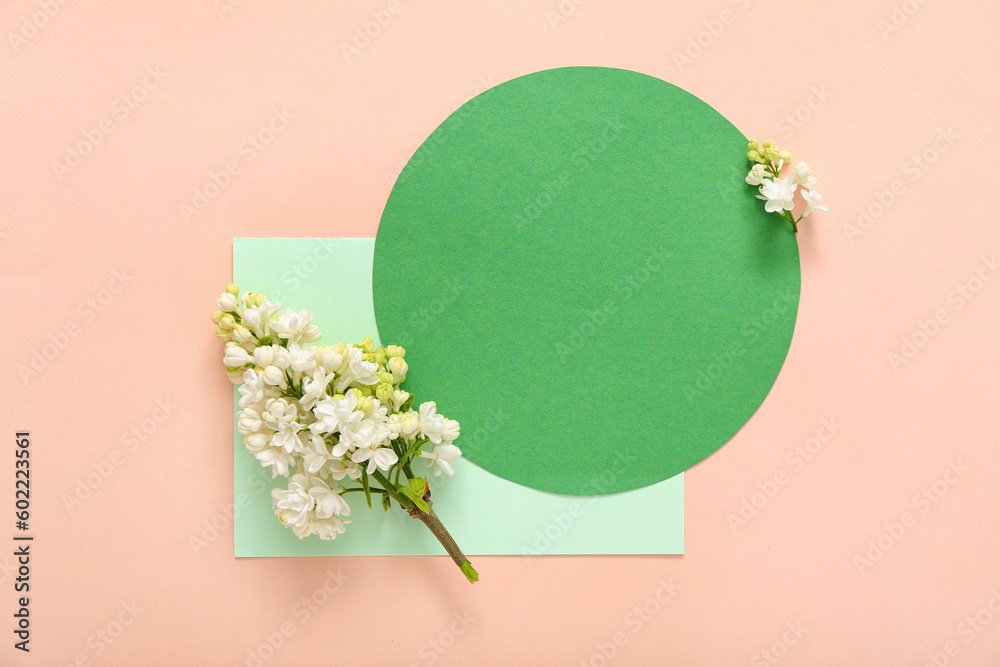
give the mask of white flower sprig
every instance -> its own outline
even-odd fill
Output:
[[[754,140],[749,142],[747,157],[754,164],[745,178],[746,184],[760,188],[757,198],[765,201],[765,211],[772,213],[776,213],[791,223],[793,231],[797,233],[797,225],[802,219],[807,217],[814,211],[831,212],[829,208],[822,204],[822,195],[815,191],[816,180],[806,162],[801,161],[796,164],[788,177],[781,177],[780,173],[785,165],[790,163],[791,155],[788,151],[780,151],[768,141],[761,144]],[[795,207],[794,195],[797,189],[806,204],[797,219],[792,211]]]
[[[320,339],[320,329],[312,323],[312,310],[284,310],[261,294],[247,293],[240,300],[238,286],[230,284],[217,301],[218,310],[212,316],[218,339],[225,341],[224,364],[240,395],[237,427],[249,452],[275,477],[288,477],[287,488],[274,488],[271,493],[277,518],[301,539],[316,533],[321,539],[333,539],[344,532],[351,509],[344,496],[351,492],[363,493],[370,509],[373,496],[380,495],[383,509],[388,512],[393,500],[432,531],[472,583],[479,576],[431,508],[430,489],[426,478],[413,473],[414,459],[424,459],[435,475],[454,475],[452,463],[462,452],[453,442],[460,436],[460,424],[437,413],[436,404],[429,400],[413,410],[413,396],[400,387],[408,371],[402,346],[375,347],[370,336],[355,345],[309,346]]]

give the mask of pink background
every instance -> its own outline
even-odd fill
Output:
[[[293,665],[307,659],[346,665],[942,665],[1000,665],[1000,482],[997,333],[1000,284],[987,260],[1000,248],[991,161],[998,155],[996,3],[847,2],[823,4],[755,0],[695,2],[525,1],[441,3],[374,0],[286,5],[246,0],[220,15],[223,0],[147,5],[17,0],[0,8],[0,274],[8,300],[2,393],[1,540],[13,545],[13,431],[32,431],[32,653],[13,651],[13,546],[0,548],[0,663],[50,665]],[[535,70],[568,65],[602,65],[638,70],[678,84],[707,101],[748,135],[774,139],[811,163],[834,215],[810,218],[799,235],[804,285],[797,329],[784,369],[763,407],[736,437],[687,476],[687,553],[682,557],[477,558],[482,583],[471,587],[445,558],[234,559],[225,505],[232,502],[231,391],[208,317],[230,274],[233,236],[373,236],[394,176],[417,146],[452,110],[486,87]],[[292,117],[251,160],[240,144],[267,127],[277,107]],[[89,135],[101,139],[62,179],[53,165]],[[190,222],[179,211],[197,189],[216,195]],[[240,169],[220,191],[208,186],[230,160]],[[717,197],[717,184],[691,183],[692,196]],[[327,595],[323,580],[339,570],[339,590]],[[820,431],[824,419],[836,421],[836,434]]]

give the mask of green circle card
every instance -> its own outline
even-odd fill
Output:
[[[797,246],[788,224],[767,213],[744,181],[746,138],[713,108],[680,88],[645,74],[609,68],[575,67],[543,71],[508,81],[477,96],[445,120],[413,155],[390,194],[376,236],[373,277],[375,313],[382,343],[405,346],[410,370],[405,386],[418,402],[436,400],[440,412],[461,422],[460,446],[466,458],[500,477],[540,490],[569,494],[603,494],[633,489],[667,479],[697,464],[729,440],[760,406],[776,378],[789,348],[797,311],[800,282]]]

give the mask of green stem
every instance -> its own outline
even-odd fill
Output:
[[[360,487],[352,487],[344,490],[343,493],[356,492],[362,492],[365,490]],[[374,487],[370,487],[369,491],[373,493],[380,493],[385,494],[389,493],[386,490]]]
[[[385,491],[405,509],[409,510],[414,507],[413,502],[398,492],[395,485],[379,470],[376,468],[372,475],[377,480],[385,487]]]
[[[371,475],[386,487],[388,493],[413,517],[424,523],[445,549],[448,554],[472,583],[477,583],[479,575],[435,513],[431,504],[429,486],[422,496],[428,506],[429,512],[424,512],[411,501],[400,494],[385,475],[377,468]]]

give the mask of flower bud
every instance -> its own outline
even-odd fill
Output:
[[[239,296],[239,289],[237,285],[231,283],[226,286],[226,292],[234,296]]]
[[[782,161],[786,163],[790,161],[791,155],[789,151],[780,151],[779,156]]]
[[[373,340],[369,335],[361,340],[358,346],[362,349],[365,353],[370,354],[374,352],[374,345]]]
[[[284,372],[276,366],[269,366],[264,369],[263,376],[263,380],[266,384],[283,387],[287,386],[287,383]]]
[[[376,387],[375,395],[382,404],[391,404],[394,392],[394,388],[391,382],[381,382]]]
[[[386,371],[382,371],[380,370],[377,374],[380,383],[384,383],[393,384],[393,377],[391,373]]]
[[[380,366],[385,364],[387,357],[386,350],[383,348],[377,348],[374,352],[374,357],[375,363],[379,364]]]
[[[224,292],[217,300],[217,305],[220,310],[227,312],[233,312],[237,310],[238,306],[238,302],[235,296],[234,296],[228,292]]]
[[[221,319],[225,314],[222,310],[217,310],[212,314],[211,321],[218,325]]]
[[[245,327],[238,324],[233,331],[233,339],[239,343],[246,343],[253,340],[253,334]]]
[[[220,327],[227,330],[231,330],[235,328],[236,322],[232,315],[228,313],[225,313],[218,323]]]
[[[239,368],[251,362],[251,357],[244,348],[234,343],[231,343],[226,346],[224,360],[225,365],[230,368]]]
[[[748,145],[748,150],[752,151],[756,151],[758,147],[759,143],[755,140],[751,140]]]
[[[389,357],[396,357],[403,358],[405,355],[405,348],[395,345],[390,345],[385,348],[386,355]]]
[[[216,329],[216,337],[220,340],[229,340],[231,336],[231,332],[221,326]]]
[[[748,160],[755,162],[760,161],[761,155],[755,150],[750,150],[747,155]]]
[[[405,361],[399,357],[391,357],[387,363],[387,369],[392,373],[394,380],[394,384],[399,384],[404,381],[408,367]]]

